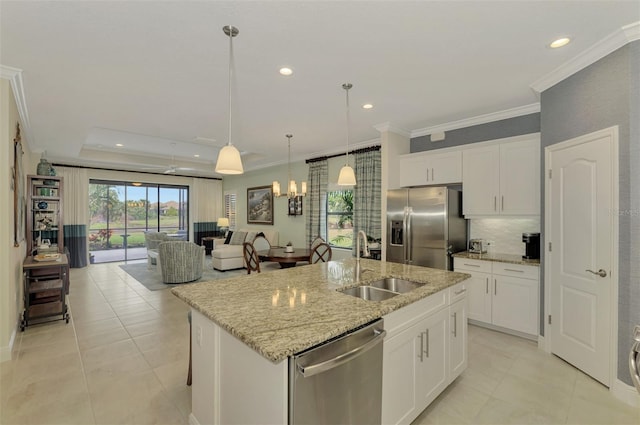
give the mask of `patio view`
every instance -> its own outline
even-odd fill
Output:
[[[165,232],[177,240],[187,240],[189,232],[188,221],[188,188],[181,186],[101,181],[91,180],[89,187],[89,207],[90,211],[89,240],[89,249],[91,262],[96,263],[142,259],[146,258],[145,238],[144,233],[148,231],[158,231]]]

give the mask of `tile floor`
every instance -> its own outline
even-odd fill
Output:
[[[187,307],[167,290],[151,292],[120,269],[116,263],[95,265],[82,269],[72,269],[69,301],[72,319],[68,326],[62,321],[30,328],[16,337],[14,360],[0,364],[0,424],[188,424],[192,391],[185,385],[188,363],[188,324],[186,318]],[[610,396],[607,389],[559,359],[539,351],[533,342],[472,326],[469,330],[469,367],[414,423],[421,424],[640,424],[640,410],[629,407]]]

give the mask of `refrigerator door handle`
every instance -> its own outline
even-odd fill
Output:
[[[405,264],[410,264],[412,261],[412,254],[411,250],[412,242],[411,225],[411,221],[412,207],[406,207],[404,213],[405,213],[404,218],[404,225],[405,229],[404,230],[405,239],[404,252],[405,250],[404,256],[404,260]]]

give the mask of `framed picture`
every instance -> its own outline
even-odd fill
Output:
[[[301,196],[296,196],[298,197],[289,198],[288,201],[288,215],[302,215],[303,211],[303,197]]]
[[[266,224],[273,225],[273,193],[272,186],[260,186],[262,187],[247,188],[247,224]]]

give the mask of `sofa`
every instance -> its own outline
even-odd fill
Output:
[[[243,242],[253,242],[257,235],[263,234],[271,246],[278,246],[278,232],[274,230],[248,229],[240,229],[235,231],[230,231],[226,239],[224,244],[217,244],[212,251],[212,260],[213,268],[220,271],[243,268],[244,267],[243,252]],[[256,247],[257,250],[265,249],[262,247]]]

